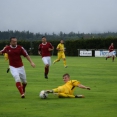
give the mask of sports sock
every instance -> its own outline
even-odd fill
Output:
[[[114,61],[114,57],[112,57],[112,61]]]
[[[45,74],[48,75],[49,71],[49,66],[47,67],[45,67]]]
[[[16,86],[22,96],[23,93],[24,95],[23,90],[23,89],[20,82],[16,82]]]
[[[66,60],[63,60],[64,66],[66,66]]]
[[[54,63],[59,61],[61,60],[57,59],[54,61]]]

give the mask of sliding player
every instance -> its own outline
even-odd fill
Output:
[[[66,74],[63,75],[63,81],[66,83],[64,85],[60,86],[57,88],[50,90],[45,90],[45,93],[54,93],[58,95],[58,97],[69,98],[84,98],[84,95],[75,95],[73,94],[74,92],[75,87],[78,87],[84,89],[90,90],[90,87],[87,87],[81,84],[79,81],[75,80],[70,80],[70,75],[66,73]]]
[[[67,68],[65,54],[64,52],[65,50],[64,46],[64,42],[65,41],[61,40],[56,49],[58,50],[58,58],[52,63],[55,64],[57,62],[59,62],[61,58],[63,59],[64,67]]]
[[[9,54],[5,53],[4,54],[5,61],[9,60],[8,59],[8,55]],[[7,74],[9,72],[10,68],[8,66],[7,70]],[[7,45],[2,49],[4,49],[9,45]]]
[[[111,57],[112,57],[112,61],[114,62],[115,55],[114,50],[114,44],[112,42],[111,45],[109,47],[109,53],[107,57],[106,56],[106,60]]]

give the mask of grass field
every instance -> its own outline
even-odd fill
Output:
[[[44,79],[44,66],[40,57],[38,56],[31,56],[32,60],[36,63],[36,68],[32,68],[29,63],[24,57],[23,60],[26,71],[28,84],[26,90],[26,98],[21,100],[20,95],[15,86],[15,82],[10,73],[6,73],[6,70],[8,66],[8,63],[4,61],[3,56],[0,56],[0,117],[55,117],[116,117],[117,115],[117,62],[116,58],[114,63],[110,58],[106,62],[105,58],[85,57],[67,57],[68,68],[64,68],[63,66],[63,62],[61,61],[53,65],[53,63],[50,68],[49,78],[48,80]],[[41,90],[47,89],[51,89],[63,84],[62,77],[63,73],[68,73],[71,75],[71,79],[75,79],[81,82],[83,85],[90,86],[91,90],[86,90],[78,88],[76,88],[75,93],[76,94],[81,94],[85,95],[85,98],[64,99],[58,98],[54,95],[50,94],[48,98],[46,99],[40,99],[38,95]],[[56,57],[55,55],[53,58],[52,56],[52,61],[57,58]]]

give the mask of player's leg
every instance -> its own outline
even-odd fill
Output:
[[[48,79],[49,67],[48,58],[47,57],[43,57],[42,59],[44,64],[45,64],[45,68],[43,69],[45,69],[44,76],[47,80]]]
[[[9,60],[8,59],[8,54],[6,52],[4,55],[5,61]],[[9,72],[10,68],[8,66],[7,70],[7,74]]]
[[[114,63],[115,54],[113,50],[112,53],[112,60]]]
[[[51,57],[49,55],[47,58],[46,56],[47,62],[47,63],[45,67],[45,78],[48,78],[49,68],[51,64]]]
[[[106,56],[106,60],[112,56],[111,53],[112,52],[109,52],[107,58]]]
[[[55,64],[55,63],[60,61],[61,57],[61,53],[59,53],[57,54],[58,58],[55,60],[54,60],[53,64]]]
[[[72,91],[67,88],[63,86],[61,86],[56,89],[53,89],[53,92],[58,93],[58,95],[57,93],[58,97],[62,98],[60,97],[65,98],[83,98],[85,96],[81,95],[75,95],[77,96],[73,95],[73,92],[70,92]]]
[[[55,88],[51,90],[45,90],[46,93],[59,93],[64,92],[64,88],[61,86],[57,87],[59,88]]]
[[[17,68],[15,68],[11,66],[10,67],[10,71],[12,75],[15,80],[17,89],[18,89],[20,93],[22,98],[26,97],[24,95],[24,94],[21,83],[19,74]]]
[[[25,89],[27,85],[26,75],[24,67],[20,67],[19,70],[19,72],[20,78],[22,82],[22,86],[24,94],[25,94]]]
[[[61,98],[75,98],[75,96],[73,95],[62,93],[58,93],[58,97]]]
[[[67,68],[66,62],[66,58],[64,53],[63,52],[62,56],[64,67]]]

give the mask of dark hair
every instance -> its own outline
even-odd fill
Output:
[[[63,76],[63,77],[68,76],[69,77],[71,76],[67,73],[66,72]]]
[[[42,38],[47,38],[44,36],[42,36]]]
[[[10,37],[10,43],[12,39],[17,37]]]

